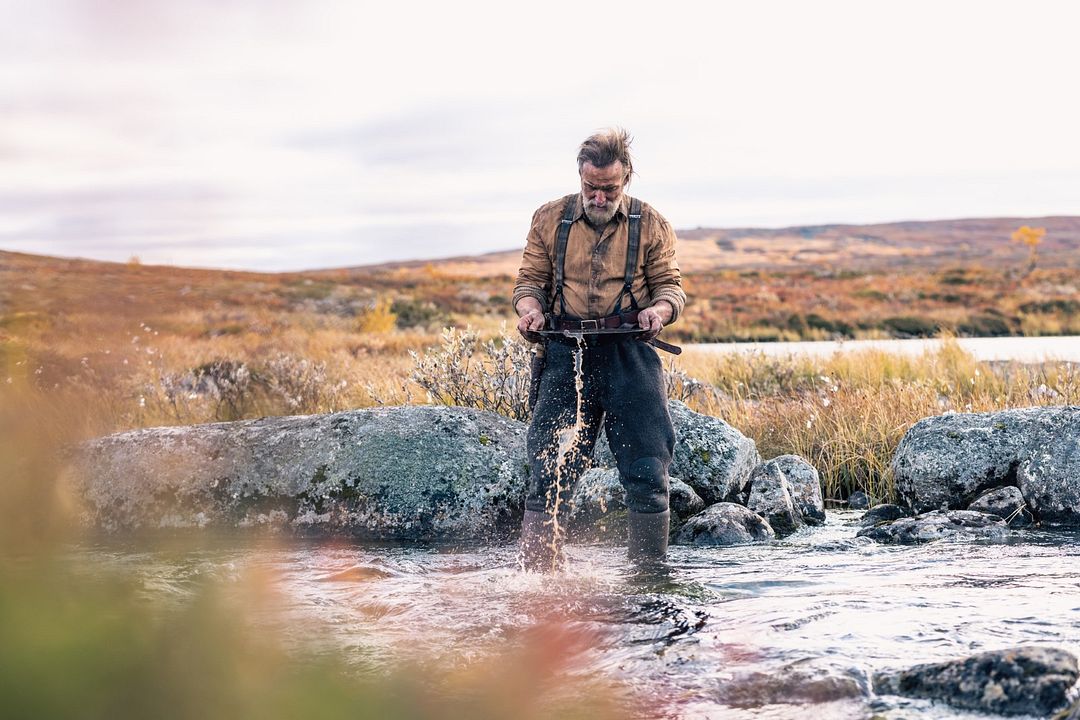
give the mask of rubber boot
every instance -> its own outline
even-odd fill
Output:
[[[658,560],[663,559],[667,552],[670,522],[670,510],[656,513],[644,513],[629,511],[627,517],[628,539],[628,555],[631,560]]]
[[[559,569],[562,563],[562,544],[561,531],[557,537],[551,513],[525,510],[522,526],[519,560],[524,570],[538,572],[552,572]]]

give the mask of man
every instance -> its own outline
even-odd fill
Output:
[[[527,569],[555,568],[561,555],[562,528],[573,486],[589,462],[601,424],[615,456],[628,507],[628,547],[631,558],[662,558],[666,552],[669,526],[668,470],[674,446],[674,432],[667,408],[661,361],[649,341],[680,315],[686,299],[675,254],[675,235],[669,223],[651,207],[624,194],[633,173],[629,133],[617,128],[596,133],[581,144],[577,160],[582,191],[544,205],[534,214],[513,296],[520,334],[535,343],[544,329],[582,331],[586,340],[581,351],[580,375],[575,368],[576,340],[552,335],[543,348],[544,363],[526,447],[532,460],[522,533],[522,553]],[[589,329],[640,327],[641,334],[588,334]]]

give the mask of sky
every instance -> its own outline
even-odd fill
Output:
[[[622,125],[633,133],[636,176],[629,191],[659,209],[676,227],[756,227],[995,216],[1080,215],[1080,94],[1075,90],[1080,58],[1080,2],[859,1],[623,2],[381,2],[322,0],[0,0],[0,240],[0,249],[107,260],[272,271],[338,267],[522,248],[533,209],[579,188],[575,160],[578,143],[598,127]]]

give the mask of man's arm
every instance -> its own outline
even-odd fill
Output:
[[[647,246],[644,267],[645,278],[652,298],[652,305],[639,313],[638,320],[639,326],[646,330],[643,336],[644,340],[652,339],[667,325],[675,321],[681,313],[686,297],[681,285],[681,273],[675,257],[675,234],[669,223],[654,211],[650,231],[650,242]]]
[[[537,342],[542,338],[534,333],[545,328],[544,305],[547,301],[547,289],[552,281],[552,269],[550,257],[544,243],[542,230],[540,227],[541,209],[534,213],[516,282],[512,301],[515,311],[519,316],[518,330],[524,338],[530,342]]]

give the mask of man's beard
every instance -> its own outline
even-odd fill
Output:
[[[614,216],[618,210],[619,204],[615,202],[608,202],[602,210],[598,209],[591,204],[593,200],[583,197],[584,211],[589,222],[595,226],[601,227],[607,224]]]

